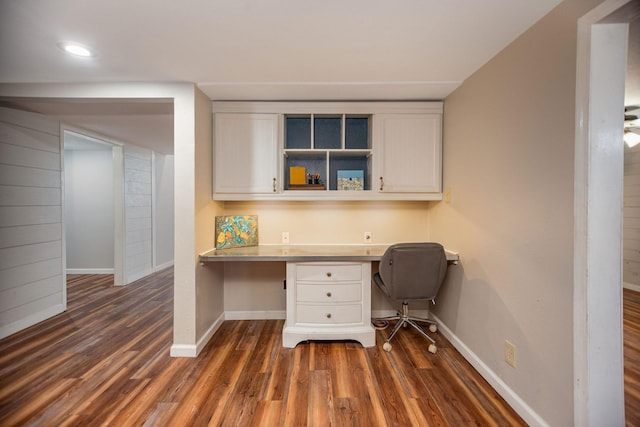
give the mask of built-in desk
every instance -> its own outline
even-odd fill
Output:
[[[286,262],[286,319],[283,331],[283,347],[294,347],[299,342],[309,340],[326,340],[349,339],[358,341],[365,347],[375,346],[375,331],[371,325],[371,262],[380,260],[389,245],[367,245],[263,245],[210,251],[200,255],[200,262],[232,262],[279,261]],[[459,259],[458,254],[446,251],[448,262],[457,263]]]
[[[337,244],[335,245],[264,245],[214,250],[209,251],[200,255],[200,262],[231,261],[273,261],[296,262],[345,261],[379,261],[389,245],[377,245],[369,244],[357,245]],[[447,260],[452,263],[457,263],[459,259],[459,254],[450,251],[446,251]]]

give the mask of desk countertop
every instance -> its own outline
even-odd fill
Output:
[[[212,250],[200,255],[200,262],[231,261],[287,261],[294,262],[343,261],[379,261],[389,245],[375,245],[371,244],[355,245],[340,244],[336,245],[263,245]],[[457,263],[459,259],[458,254],[450,251],[446,251],[448,261]]]

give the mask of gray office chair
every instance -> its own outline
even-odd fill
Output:
[[[432,333],[437,331],[437,324],[432,320],[424,318],[409,316],[408,300],[430,300],[435,304],[435,298],[444,280],[447,269],[447,260],[443,246],[438,243],[400,243],[389,246],[383,255],[379,264],[379,272],[374,275],[373,280],[380,289],[390,298],[396,300],[402,300],[402,312],[397,312],[397,315],[372,320],[373,325],[380,330],[388,326],[390,320],[398,320],[383,346],[384,351],[392,351],[390,341],[402,326],[411,325],[431,342],[428,349],[432,353],[438,351],[434,341],[417,322],[425,322],[429,324],[429,329]]]

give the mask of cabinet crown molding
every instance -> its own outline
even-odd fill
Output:
[[[338,111],[344,114],[416,113],[433,113],[442,114],[444,102],[440,101],[380,101],[376,102],[366,101],[308,101],[303,102],[299,101],[292,102],[282,101],[212,101],[213,113],[264,113],[297,114],[313,113],[318,114],[330,114]]]

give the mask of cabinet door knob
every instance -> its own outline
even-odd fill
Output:
[[[329,320],[332,316],[331,313],[327,313],[326,316]]]
[[[326,273],[327,277],[331,277],[332,275],[332,273],[330,272],[328,272]]]
[[[332,295],[332,293],[331,292],[327,292],[326,295],[327,297],[331,297]]]

